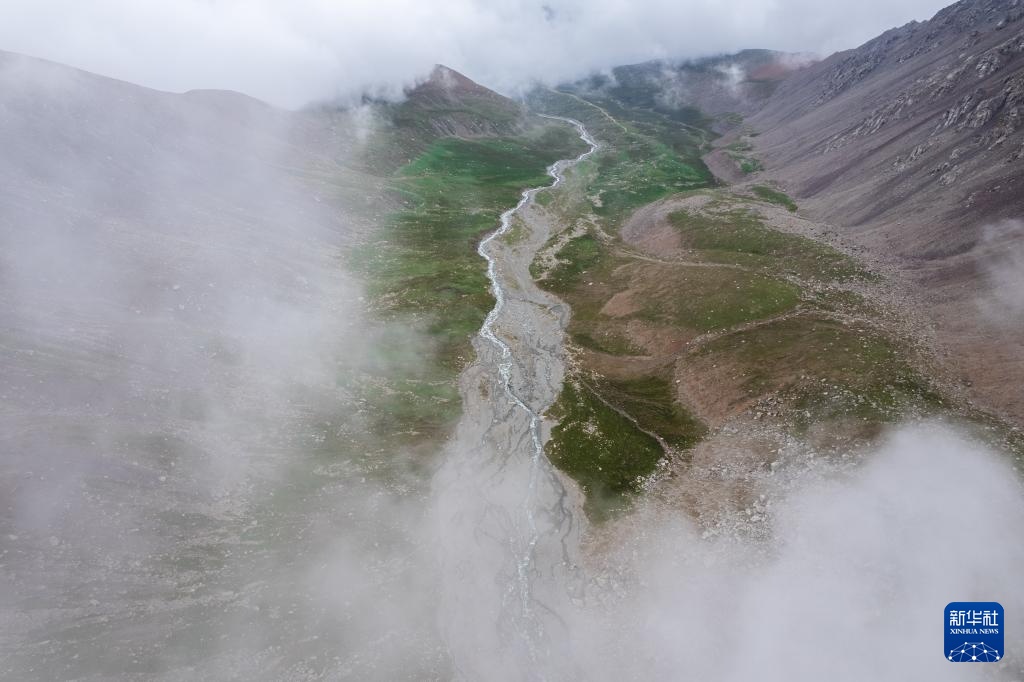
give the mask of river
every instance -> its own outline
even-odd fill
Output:
[[[537,194],[562,184],[567,170],[595,152],[599,146],[579,120],[547,116],[573,125],[589,149],[575,158],[557,162],[547,169],[553,183],[524,190],[518,203],[501,215],[499,227],[479,244],[479,253],[486,261],[495,303],[474,341],[478,359],[460,377],[465,412],[435,480],[434,529],[442,569],[441,622],[449,656],[462,677],[472,679],[540,679],[555,663],[549,647],[555,630],[565,626],[557,614],[564,613],[577,578],[574,558],[579,535],[578,502],[544,456],[545,426],[542,414],[559,395],[564,371],[562,336],[569,317],[568,306],[535,286],[528,270],[535,254],[552,233],[548,214],[533,202]],[[512,246],[501,239],[518,219],[526,223],[525,237]]]

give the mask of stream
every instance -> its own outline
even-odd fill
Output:
[[[534,205],[535,195],[563,183],[565,171],[594,153],[599,146],[579,120],[546,116],[573,125],[589,149],[573,159],[560,160],[547,169],[553,183],[524,190],[518,203],[501,215],[499,227],[480,243],[478,253],[485,259],[495,303],[474,341],[478,359],[460,377],[464,414],[443,465],[435,479],[435,528],[442,569],[441,620],[449,655],[458,673],[467,679],[494,679],[497,670],[504,679],[544,679],[552,664],[552,631],[565,625],[559,618],[576,580],[574,559],[580,524],[574,513],[577,503],[544,457],[545,425],[541,415],[558,397],[564,373],[562,334],[569,317],[568,306],[535,286],[528,267],[552,231],[545,212]],[[517,219],[527,222],[526,237],[512,247],[501,240]]]

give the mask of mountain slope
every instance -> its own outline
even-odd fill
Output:
[[[1022,447],[1012,427],[1024,420],[1021,271],[1024,260],[1024,233],[1016,222],[993,222],[1020,214],[1022,195],[1012,190],[1021,180],[1018,82],[1021,72],[1019,22],[1012,3],[962,3],[939,13],[935,19],[888,32],[862,47],[813,64],[796,56],[757,50],[685,64],[653,62],[614,69],[612,74],[533,93],[531,105],[582,120],[604,145],[556,205],[577,222],[534,265],[539,281],[574,307],[568,331],[577,363],[557,408],[548,457],[581,484],[597,517],[649,484],[660,458],[714,465],[737,457],[729,433],[744,433],[747,440],[740,466],[769,466],[780,432],[823,452],[849,450],[872,442],[893,422],[938,415],[970,423],[1018,456]],[[682,160],[699,171],[685,183],[660,183],[659,172]],[[699,517],[715,494],[687,501]],[[933,173],[917,165],[940,161],[950,165]],[[702,474],[680,464],[681,479]]]
[[[723,55],[681,62],[658,60],[615,67],[610,76],[596,75],[578,82],[561,86],[562,90],[574,92],[595,101],[612,100],[635,109],[649,110],[681,122],[697,125],[712,125],[720,131],[735,127],[742,116],[759,110],[783,80],[798,67],[809,62],[810,57],[761,49],[748,49],[732,55]]]
[[[1019,294],[1024,248],[1024,67],[1024,10],[1018,0],[963,0],[938,12],[931,20],[892,29],[861,46],[781,74],[762,97],[723,99],[722,82],[711,88],[690,88],[674,106],[679,114],[695,110],[715,114],[715,129],[727,132],[703,159],[719,178],[741,184],[776,182],[796,199],[804,214],[823,223],[822,232],[840,234],[855,251],[890,271],[906,295],[906,306],[927,322],[919,331],[955,378],[982,407],[1024,422],[1024,394],[1014,388],[1024,380],[1024,305]],[[643,90],[648,108],[663,108],[678,88],[678,77],[647,68],[616,72],[640,82],[617,90],[619,97]],[[740,54],[717,62],[735,64],[748,73]],[[781,55],[775,61],[793,64],[793,58]]]
[[[232,92],[164,93],[17,55],[3,55],[0,64],[0,304],[0,484],[3,567],[0,571],[1,678],[158,678],[179,667],[200,665],[210,677],[256,676],[261,628],[237,628],[245,599],[272,609],[275,599],[242,588],[256,577],[302,601],[285,555],[302,555],[302,543],[280,542],[294,513],[310,524],[327,521],[327,515],[294,498],[290,506],[275,502],[274,491],[283,485],[341,508],[328,477],[290,473],[297,461],[329,462],[349,459],[328,437],[354,414],[353,396],[337,384],[366,354],[357,283],[338,268],[337,254],[370,223],[345,197],[363,196],[362,208],[381,195],[373,178],[358,170],[354,119],[339,114],[334,130],[311,117],[281,111]],[[226,633],[229,641],[253,636],[252,668],[234,664],[216,638]],[[288,627],[299,636],[307,628],[309,608],[299,606]]]
[[[684,97],[677,99],[679,77],[653,64],[617,71],[619,86],[606,92],[650,109],[671,109],[692,116],[694,110],[716,115],[716,130],[729,130],[704,160],[718,177],[738,184],[774,181],[794,197],[805,214],[824,223],[824,232],[836,232],[867,259],[892,271],[908,298],[906,306],[925,318],[928,327],[920,329],[947,368],[981,406],[1024,423],[1024,394],[1016,388],[1024,381],[1024,303],[1021,299],[1020,263],[1024,261],[1024,88],[1024,8],[1018,0],[963,0],[938,12],[932,19],[895,28],[862,45],[781,75],[761,97],[727,98],[721,82],[684,90]],[[745,74],[752,73],[739,55],[715,63],[737,64]],[[743,126],[728,126],[743,117]]]
[[[965,0],[940,11],[932,20],[893,29],[857,49],[835,55],[789,77],[748,125],[761,134],[751,140],[770,177],[782,183],[813,215],[847,228],[844,233],[874,257],[890,264],[934,325],[938,350],[980,403],[1019,421],[1024,420],[1024,396],[1018,388],[1024,379],[1024,308],[1019,291],[1019,263],[1024,257],[1024,230],[1018,220],[1024,213],[1024,8],[1015,0]]]
[[[424,125],[436,135],[451,136],[509,135],[520,131],[525,124],[526,113],[522,106],[503,96],[474,82],[465,76],[443,65],[436,65],[428,79],[406,92],[407,97],[395,118],[398,125]]]
[[[405,90],[403,101],[397,102],[374,102],[374,108],[382,115],[381,127],[372,146],[373,153],[364,156],[365,162],[377,172],[387,174],[410,162],[437,139],[446,138],[476,139],[519,135],[537,120],[530,121],[524,108],[518,103],[476,83],[465,76],[443,65],[436,65],[427,79]]]
[[[963,251],[978,241],[978,223],[1018,215],[1024,208],[1024,188],[1021,183],[1021,160],[1024,146],[1024,12],[1014,0],[966,0],[942,10],[930,21],[910,24],[885,33],[855,50],[839,53],[786,79],[749,125],[762,132],[755,143],[764,160],[798,197],[809,199],[825,218],[847,225],[877,224],[880,234],[905,255],[931,257]],[[906,219],[920,227],[897,229],[893,223]]]

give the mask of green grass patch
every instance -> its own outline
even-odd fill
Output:
[[[617,222],[637,208],[674,193],[708,185],[709,180],[696,164],[688,162],[677,156],[668,146],[637,136],[629,148],[604,151],[595,159],[599,170],[596,183],[587,189],[592,193],[601,195],[601,205],[593,210],[597,215],[609,218]]]
[[[785,193],[767,186],[759,185],[754,185],[751,189],[755,194],[764,200],[784,207],[791,212],[795,212],[798,208],[795,202]]]
[[[559,399],[550,411],[551,416],[559,419],[548,446],[548,455],[553,464],[574,478],[588,495],[585,508],[592,520],[601,521],[618,511],[628,507],[631,495],[640,491],[644,480],[653,473],[664,454],[662,447],[650,434],[655,433],[670,445],[681,449],[691,447],[706,435],[706,426],[676,402],[669,381],[659,376],[645,376],[629,379],[600,379],[593,387],[580,380],[568,380]]]
[[[550,271],[542,282],[543,287],[550,291],[558,293],[567,293],[580,284],[583,274],[591,270],[601,264],[605,257],[606,249],[597,238],[590,234],[585,234],[568,241],[558,252],[559,264]]]
[[[434,381],[399,376],[391,378],[386,385],[378,383],[363,387],[362,395],[373,408],[368,415],[370,430],[375,433],[388,433],[389,438],[403,445],[411,445],[423,440],[437,439],[444,436],[448,426],[460,415],[461,401],[456,386],[446,377],[439,377]]]
[[[417,157],[400,169],[391,180],[390,193],[398,209],[372,239],[354,250],[349,262],[366,283],[366,290],[381,318],[401,320],[426,336],[430,346],[417,358],[421,369],[413,376],[385,369],[371,377],[368,393],[374,410],[399,423],[407,424],[409,434],[438,434],[456,418],[459,406],[453,380],[470,356],[470,341],[494,303],[486,276],[486,263],[475,251],[481,238],[497,227],[500,214],[515,204],[524,188],[551,183],[545,169],[555,160],[575,156],[585,148],[572,129],[564,124],[550,124],[516,137],[476,139],[443,138],[434,141]]]
[[[634,344],[624,335],[605,329],[599,329],[593,328],[589,325],[575,325],[578,330],[570,333],[571,340],[577,345],[584,348],[611,355],[628,356],[641,354],[642,350]]]
[[[641,428],[657,434],[670,445],[679,448],[690,448],[707,434],[706,426],[676,401],[670,382],[661,376],[644,376],[636,378],[619,380],[604,379],[596,383],[595,387],[606,400],[633,417]]]
[[[824,312],[838,312],[869,317],[879,314],[877,310],[862,296],[858,293],[842,289],[827,289],[814,292],[813,299],[816,308]]]
[[[835,280],[866,279],[870,276],[851,258],[820,242],[804,237],[781,232],[767,227],[755,213],[741,209],[733,209],[712,215],[683,211],[673,212],[669,219],[680,232],[689,247],[702,251],[702,257],[713,262],[764,268],[777,273],[790,272],[806,278],[831,281]]]
[[[559,399],[548,413],[560,421],[554,428],[546,451],[552,463],[577,481],[586,494],[585,510],[592,519],[599,521],[629,506],[628,496],[640,490],[642,479],[653,471],[664,454],[657,441],[641,431],[628,419],[606,405],[588,388],[571,380],[566,382]]]
[[[926,413],[942,406],[941,398],[924,378],[906,362],[904,349],[887,337],[867,328],[852,328],[832,319],[812,314],[777,321],[748,330],[727,335],[705,345],[697,355],[711,355],[735,368],[745,379],[744,388],[752,398],[777,390],[787,399],[794,424],[801,430],[815,423],[851,417],[872,424],[891,422],[910,412]]]
[[[764,169],[763,163],[758,159],[751,157],[733,157],[737,160],[739,168],[744,174],[750,174]]]
[[[641,264],[633,267],[647,268],[651,284],[643,290],[642,308],[633,316],[661,324],[701,331],[717,330],[781,314],[794,308],[800,302],[800,288],[786,280],[743,270]]]
[[[624,324],[631,318],[704,332],[724,328],[787,312],[799,303],[801,293],[799,287],[781,278],[760,271],[734,268],[708,268],[644,262],[613,254],[607,245],[589,234],[570,240],[559,253],[560,263],[540,283],[544,288],[566,298],[574,308],[570,330],[584,347],[614,354],[627,354],[632,345],[621,340],[623,336],[608,329],[609,324]],[[629,315],[613,319],[600,312],[611,293],[628,289],[639,290],[640,307]]]

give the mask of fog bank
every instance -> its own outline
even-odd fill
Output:
[[[912,0],[905,2],[818,3],[805,0],[743,0],[726,4],[695,0],[676,2],[669,0],[510,0],[495,3],[483,0],[328,2],[323,0],[207,2],[203,0],[106,0],[84,4],[62,0],[0,0],[0,48],[58,61],[98,73],[170,91],[211,88],[236,90],[284,106],[296,107],[313,100],[356,95],[367,89],[398,93],[401,86],[427,74],[434,63],[443,63],[489,86],[510,92],[537,79],[551,83],[623,64],[655,58],[689,58],[756,47],[825,54],[855,46],[896,25],[928,18],[946,3],[939,0]]]
[[[346,273],[346,258],[377,192],[373,178],[359,174],[356,152],[373,115],[333,112],[291,116],[236,94],[168,95],[23,58],[0,58],[0,398],[0,677],[6,679],[286,679],[346,670],[360,678],[439,669],[428,588],[423,588],[415,503],[425,495],[425,481],[408,467],[407,456],[372,442],[362,386],[391,370],[412,378],[430,346],[415,330],[366,316],[361,284]]]
[[[943,609],[949,601],[1000,601],[1006,609],[1007,652],[1024,646],[1024,595],[1018,581],[1024,569],[1024,545],[1018,532],[1024,522],[1024,501],[1019,475],[1007,459],[943,424],[929,423],[894,430],[877,450],[845,463],[807,461],[805,453],[783,456],[784,467],[754,484],[764,492],[753,518],[761,532],[739,532],[727,522],[708,535],[670,511],[649,505],[619,528],[620,543],[589,588],[595,604],[576,625],[578,656],[590,651],[596,658],[585,679],[697,679],[715,681],[861,680],[962,679],[963,671],[945,660],[942,641]],[[1024,672],[1020,657],[1009,655],[1003,663],[987,666],[985,679],[1017,680]]]
[[[525,670],[500,664],[522,651],[521,631],[494,616],[520,593],[506,557],[523,555],[501,531],[516,527],[525,500],[537,504],[539,529],[559,528],[573,501],[549,468],[532,496],[528,441],[494,452],[480,439],[430,485],[429,467],[377,442],[362,389],[385,369],[412,378],[430,346],[414,327],[376,321],[365,311],[360,283],[345,272],[346,254],[376,207],[377,181],[348,163],[373,126],[373,112],[290,115],[226,92],[171,96],[20,59],[0,59],[0,289],[0,677],[15,679],[450,679],[462,671],[485,670],[487,679],[548,679],[863,680],[951,679],[961,671],[941,658],[941,608],[952,600],[996,600],[1006,607],[1009,652],[1021,651],[1024,500],[1018,473],[1006,457],[939,423],[896,428],[876,451],[844,459],[817,457],[797,447],[752,483],[764,496],[741,528],[725,517],[700,528],[654,497],[600,535],[601,547],[578,546],[576,532],[542,539],[548,569],[526,590],[560,627],[546,631]],[[482,402],[483,426],[500,432],[523,420],[493,400]],[[1022,679],[1019,655],[984,668],[993,679]],[[480,476],[497,482],[489,499],[481,499]]]

